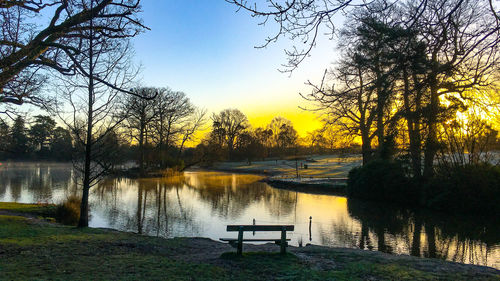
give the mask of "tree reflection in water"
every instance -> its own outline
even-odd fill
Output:
[[[184,179],[180,177],[176,179],[170,178],[134,179],[114,179],[101,182],[95,189],[93,195],[96,195],[92,205],[93,211],[105,215],[104,219],[110,227],[123,230],[134,231],[140,234],[144,234],[154,236],[171,237],[173,233],[177,233],[183,229],[193,234],[199,233],[198,227],[194,221],[192,210],[184,207],[179,195],[179,188],[183,188]]]
[[[500,269],[500,226],[495,224],[493,219],[488,219],[446,216],[435,212],[403,209],[338,196],[310,194],[273,188],[260,181],[261,177],[253,175],[241,175],[211,172],[188,172],[179,175],[165,178],[134,179],[118,178],[105,180],[91,190],[91,226],[138,232],[147,235],[167,237],[180,236],[200,236],[215,239],[228,235],[224,229],[227,224],[252,223],[254,218],[257,224],[295,224],[295,231],[291,235],[291,244],[296,245],[301,241],[309,241],[309,216],[313,217],[311,227],[311,243],[331,246],[350,247],[400,254],[439,258],[461,262],[493,266]],[[80,194],[73,180],[71,165],[36,164],[4,165],[0,170],[0,201],[37,202],[59,202],[72,194]]]
[[[442,214],[438,214],[422,210],[408,210],[370,202],[355,200],[348,200],[348,206],[349,214],[361,224],[361,235],[358,247],[364,249],[366,241],[370,240],[370,233],[377,241],[377,250],[392,253],[404,254],[408,253],[415,256],[438,258],[465,263],[482,264],[488,264],[488,258],[492,250],[496,250],[498,255],[499,233],[500,227],[491,220],[474,217],[458,216],[453,216]],[[495,255],[492,259],[499,259]]]

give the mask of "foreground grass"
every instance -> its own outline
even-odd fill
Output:
[[[195,239],[184,238],[166,239],[142,236],[134,234],[100,229],[78,229],[18,216],[0,215],[0,280],[38,280],[42,279],[59,280],[183,280],[370,280],[480,280],[500,280],[498,273],[471,270],[473,268],[436,271],[436,267],[447,266],[447,262],[427,260],[429,268],[420,266],[413,266],[411,261],[385,260],[373,255],[364,256],[361,251],[355,252],[338,250],[330,251],[322,249],[308,252],[298,252],[282,256],[276,253],[245,253],[243,257],[237,257],[220,243],[207,240],[202,244],[194,244]],[[35,207],[9,205],[10,210],[30,209]],[[33,210],[34,214],[38,214],[40,210]],[[227,252],[222,254],[214,253],[218,251]],[[5,205],[0,203],[0,209]]]
[[[48,217],[54,218],[56,210],[56,206],[52,204],[27,204],[11,202],[0,202],[0,210],[4,210],[13,213],[17,213],[21,214],[32,215],[36,217]]]

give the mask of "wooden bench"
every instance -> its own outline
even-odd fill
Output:
[[[227,225],[227,232],[238,232],[238,238],[220,238],[221,241],[229,242],[230,246],[237,247],[237,254],[242,256],[242,247],[243,241],[254,242],[265,242],[270,241],[281,246],[281,254],[285,254],[286,252],[287,241],[291,240],[286,238],[286,231],[294,231],[294,225]],[[281,239],[243,239],[243,234],[246,230],[247,232],[268,231],[281,231]]]

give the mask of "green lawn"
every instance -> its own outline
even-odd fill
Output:
[[[468,280],[473,279],[500,280],[498,272],[476,270],[472,267],[452,266],[453,270],[436,271],[435,268],[446,267],[450,263],[434,260],[415,259],[403,260],[380,259],[374,252],[365,257],[362,251],[322,250],[307,252],[294,251],[284,256],[274,253],[257,252],[245,253],[243,257],[237,257],[226,245],[206,239],[194,239],[186,238],[164,239],[102,229],[81,229],[49,223],[43,220],[9,215],[0,215],[0,280],[7,280],[192,280],[381,280]],[[0,203],[0,209],[20,211],[29,209],[35,214],[39,214],[44,207]],[[431,266],[425,267],[412,265],[413,260],[429,261]]]
[[[42,217],[55,217],[56,206],[52,204],[27,204],[11,202],[0,202],[0,210],[3,210],[11,212]]]

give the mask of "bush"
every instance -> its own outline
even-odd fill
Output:
[[[80,210],[81,198],[77,196],[73,195],[66,199],[63,203],[58,204],[56,208],[56,221],[57,221],[63,224],[70,225],[77,225],[79,218],[80,214]]]
[[[500,213],[500,167],[485,163],[475,164],[452,167],[442,166],[438,167],[435,177],[426,185],[426,205],[431,208],[451,212],[486,214],[496,215]]]
[[[347,190],[350,197],[360,198],[379,201],[412,204],[419,204],[419,194],[412,182],[407,176],[405,170],[399,161],[374,160],[361,167],[354,168],[349,172],[348,181],[348,186]]]

